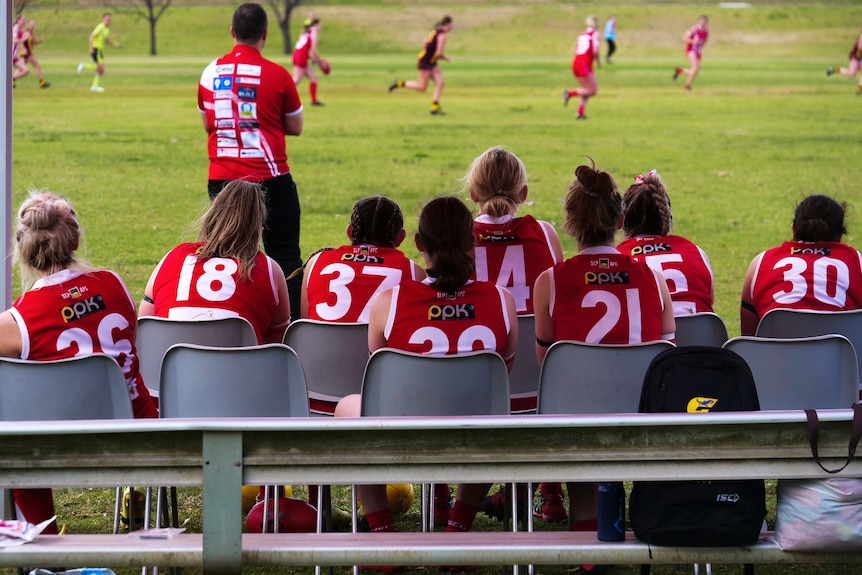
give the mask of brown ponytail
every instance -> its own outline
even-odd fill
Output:
[[[432,285],[439,290],[449,292],[457,290],[467,282],[475,268],[473,248],[472,216],[468,208],[459,198],[452,196],[443,196],[431,200],[423,209],[419,218],[417,233],[423,249],[430,263],[427,272],[428,276],[434,279]]]
[[[576,178],[570,186],[564,203],[566,215],[564,230],[581,244],[588,246],[608,244],[613,242],[621,210],[621,197],[612,176],[606,172],[597,169],[593,166],[580,165],[575,171]]]
[[[626,237],[634,237],[640,235],[651,235],[664,236],[670,233],[673,218],[670,201],[667,191],[660,177],[656,171],[652,170],[648,174],[636,176],[636,183],[629,187],[624,196],[622,206],[623,218],[623,227]]]

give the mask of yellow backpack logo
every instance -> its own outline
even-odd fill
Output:
[[[694,397],[688,402],[686,412],[691,413],[708,412],[718,403],[718,399],[714,398],[698,397]]]

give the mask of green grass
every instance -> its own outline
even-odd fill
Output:
[[[341,245],[353,201],[369,194],[388,194],[404,209],[408,233],[414,232],[419,208],[434,195],[460,192],[469,161],[490,145],[505,144],[526,162],[531,200],[522,210],[562,227],[562,200],[576,166],[589,155],[625,189],[635,174],[657,167],[668,187],[675,212],[675,232],[689,237],[706,249],[716,274],[716,309],[737,336],[739,292],[748,263],[756,253],[789,238],[793,207],[805,194],[826,193],[859,208],[862,195],[862,164],[858,161],[862,99],[854,95],[855,81],[823,74],[828,65],[843,64],[862,17],[862,5],[849,0],[829,3],[754,2],[749,9],[720,9],[714,4],[633,0],[604,3],[475,1],[427,6],[405,0],[316,2],[295,11],[293,30],[312,9],[324,22],[320,50],[334,66],[319,88],[325,108],[306,108],[304,134],[288,140],[288,150],[302,205],[302,246],[305,256],[323,245]],[[158,57],[149,57],[148,25],[127,7],[114,8],[113,36],[124,44],[120,51],[108,47],[104,94],[89,93],[90,73],[76,75],[74,66],[86,56],[87,38],[104,7],[56,8],[53,2],[28,8],[46,42],[36,49],[52,88],[40,91],[32,78],[22,79],[14,93],[12,177],[15,207],[30,187],[51,189],[72,198],[86,231],[86,256],[92,263],[119,271],[137,299],[160,256],[189,235],[189,225],[206,206],[206,140],[196,108],[196,83],[204,65],[231,47],[228,29],[233,3],[209,6],[188,2],[170,7],[158,25]],[[561,106],[561,88],[575,86],[569,67],[571,47],[586,15],[617,15],[619,48],[614,64],[598,70],[599,94],[588,105],[588,122],[573,122],[573,108]],[[453,61],[445,65],[444,117],[429,116],[430,93],[385,92],[394,77],[414,78],[416,53],[432,22],[449,12],[457,24],[446,47]],[[74,532],[105,531],[110,520],[111,494],[101,490],[65,490],[58,495],[61,517]],[[673,67],[684,64],[681,35],[702,11],[710,15],[712,35],[692,94],[670,80]],[[190,489],[183,506],[191,529],[199,529],[200,493]],[[275,26],[264,54],[290,67]],[[763,568],[758,573],[834,573],[840,568]],[[847,242],[859,245],[860,223],[856,209],[849,211]],[[563,237],[566,255],[575,254],[574,242]],[[496,529],[491,522],[480,522],[478,529]],[[307,83],[299,91],[307,99]]]

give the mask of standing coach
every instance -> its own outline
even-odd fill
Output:
[[[262,57],[261,52],[266,42],[268,25],[266,11],[257,3],[247,3],[239,6],[234,13],[230,30],[236,44],[230,52],[210,63],[202,73],[198,88],[198,106],[208,137],[208,152],[209,162],[208,191],[211,201],[229,180],[242,179],[261,183],[266,191],[267,218],[263,236],[264,250],[281,266],[288,281],[291,316],[298,319],[302,277],[302,263],[299,246],[300,228],[300,207],[296,186],[291,175],[287,159],[285,136],[299,136],[303,128],[303,107],[290,73],[284,67]]]

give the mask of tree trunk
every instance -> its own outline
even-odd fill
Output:
[[[288,13],[284,21],[280,21],[279,24],[282,32],[284,44],[284,54],[292,54],[293,49],[293,45],[292,38],[290,30],[290,14]]]
[[[157,20],[151,17],[149,20],[150,28],[150,56],[157,56],[156,30]]]

